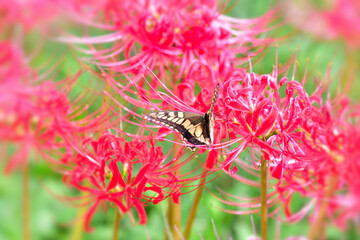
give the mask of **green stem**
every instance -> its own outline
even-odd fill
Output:
[[[261,159],[261,239],[263,240],[267,240],[268,238],[268,218],[267,199],[267,165],[266,167],[267,162],[262,154]]]
[[[190,237],[191,231],[196,215],[199,203],[202,195],[206,180],[206,171],[205,169],[202,177],[200,181],[200,185],[196,192],[189,214],[185,228],[184,233],[184,239],[189,239]]]
[[[324,234],[324,226],[323,226],[326,219],[326,212],[328,205],[329,201],[328,201],[334,193],[336,188],[337,182],[337,177],[333,176],[330,176],[327,180],[327,182],[325,192],[325,199],[322,200],[318,213],[315,220],[311,226],[309,234],[309,240],[322,239],[321,235],[318,234]]]
[[[78,207],[76,219],[71,235],[70,239],[73,240],[81,240],[83,235],[84,229],[84,214],[86,213],[87,207],[88,206],[84,205],[79,207]],[[84,191],[80,194],[84,197],[85,197],[87,193]]]
[[[356,60],[356,51],[352,51],[351,49],[346,50],[345,61],[343,72],[339,83],[341,89],[341,93],[345,95],[349,95],[354,93],[353,90],[357,88],[355,87],[354,89],[354,84],[356,84],[354,76],[355,76],[358,62]]]
[[[180,220],[181,212],[179,206],[180,208],[180,204],[176,204],[172,199],[173,198],[169,198],[168,203],[168,212],[167,216],[170,230],[171,237],[169,239],[169,237],[165,232],[166,239],[179,240],[181,239],[178,233],[177,228],[180,232]]]
[[[180,203],[176,204],[171,197],[168,201],[169,204],[167,217],[171,234],[174,240],[179,240],[182,238],[181,237],[178,233],[178,231],[181,231],[181,198],[179,198],[179,202]],[[179,145],[175,144],[173,152],[174,154],[174,158],[179,153],[180,149]],[[175,171],[175,175],[180,176],[181,172],[179,168]],[[165,231],[165,236],[167,236],[166,232]],[[176,163],[177,162],[173,163],[176,164]]]
[[[24,167],[23,172],[22,193],[23,191],[23,239],[25,240],[29,240],[31,239],[30,232],[30,201],[29,182],[29,163],[27,162]]]
[[[115,220],[114,219],[113,234],[112,239],[114,240],[118,240],[119,226],[120,221],[121,217],[121,216],[118,209],[116,209]]]
[[[178,232],[179,231],[181,231],[181,205],[180,198],[178,204],[172,201],[174,200],[170,199],[171,204],[170,205],[172,213],[172,223],[173,223],[171,227],[173,239],[176,240],[180,240],[181,238],[181,237]]]

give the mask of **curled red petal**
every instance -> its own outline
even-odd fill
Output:
[[[139,218],[139,223],[140,225],[145,224],[146,224],[147,220],[147,215],[145,209],[143,205],[140,201],[136,200],[135,201],[134,199],[133,204],[138,214]]]
[[[262,135],[266,133],[267,131],[273,127],[276,119],[278,115],[278,109],[275,107],[273,107],[270,113],[267,117],[262,123],[258,129],[256,130],[255,135],[256,136]]]
[[[210,151],[207,158],[206,163],[206,168],[210,169],[214,168],[215,165],[217,161],[218,157],[218,153],[215,151]]]
[[[119,181],[120,175],[120,173],[117,164],[116,160],[112,160],[109,165],[109,167],[112,173],[112,176],[107,188],[107,192],[108,191],[112,189],[115,188]],[[123,185],[122,187],[124,187]]]
[[[131,185],[131,186],[135,186],[136,185],[145,177],[145,173],[146,173],[150,165],[151,164],[147,164],[147,165],[141,167],[141,168],[134,179]]]
[[[125,206],[120,200],[116,199],[114,199],[110,200],[115,203],[119,208],[122,212],[123,213],[124,213],[128,210]]]
[[[93,215],[99,203],[99,201],[98,199],[88,211],[85,216],[84,227],[86,231],[90,231],[94,230],[90,227],[90,222]]]

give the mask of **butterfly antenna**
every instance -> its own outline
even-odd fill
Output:
[[[211,104],[210,111],[208,112],[213,113],[213,111],[215,104],[217,100],[219,88],[219,84],[217,84],[214,94],[212,98],[212,102]]]

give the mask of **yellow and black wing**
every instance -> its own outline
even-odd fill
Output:
[[[148,121],[171,129],[180,133],[184,141],[196,146],[197,145],[204,145],[209,146],[213,144],[213,131],[215,120],[213,112],[216,100],[218,96],[219,84],[218,84],[214,93],[209,111],[203,115],[190,112],[174,111],[164,111],[156,112],[144,115],[144,119],[148,120]],[[193,151],[194,151],[194,146],[187,146]]]
[[[184,140],[189,143],[193,145],[205,145],[210,146],[211,142],[210,135],[208,119],[206,119],[206,116],[190,112],[174,111],[162,111],[149,114],[144,116],[144,119],[156,124],[166,127],[175,131],[179,132]],[[189,146],[192,150],[193,150],[193,147]]]

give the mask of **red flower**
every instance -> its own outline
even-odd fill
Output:
[[[9,143],[14,143],[19,147],[16,153],[10,160],[5,172],[9,172],[22,163],[26,163],[31,149],[35,149],[45,158],[50,161],[54,161],[65,152],[72,152],[71,147],[67,145],[66,139],[78,135],[82,135],[90,129],[93,131],[103,124],[106,119],[107,112],[100,108],[89,115],[85,116],[79,117],[86,109],[85,104],[91,105],[94,100],[89,101],[83,98],[87,94],[83,94],[70,101],[64,86],[70,89],[79,76],[80,72],[76,75],[62,81],[54,82],[41,80],[37,75],[37,71],[27,66],[21,51],[5,41],[0,44],[0,64],[0,140]],[[102,116],[99,120],[96,116]]]
[[[198,179],[197,177],[189,178],[174,175],[174,171],[190,160],[190,158],[184,162],[179,162],[177,157],[169,161],[166,160],[168,156],[164,156],[160,147],[156,147],[154,142],[150,139],[150,147],[147,143],[136,140],[128,141],[121,137],[117,137],[109,133],[102,133],[98,141],[90,139],[84,140],[83,145],[78,151],[76,158],[72,161],[76,164],[76,167],[66,173],[63,180],[80,191],[84,191],[88,193],[88,203],[90,207],[86,215],[86,229],[89,230],[89,223],[97,207],[102,203],[109,203],[117,207],[124,213],[129,212],[133,207],[139,215],[139,224],[146,224],[147,218],[144,206],[150,203],[157,204],[171,195],[176,202],[180,194],[180,189],[188,183]]]
[[[47,24],[57,16],[58,16],[60,12],[59,9],[54,2],[50,2],[45,0],[36,0],[20,1],[17,0],[13,1],[1,1],[0,6],[0,12],[2,13],[0,17],[0,29],[5,30],[10,30],[19,24],[24,30],[29,30],[34,28],[34,26],[39,27],[45,23]]]
[[[325,3],[325,8],[321,9],[313,4],[309,1],[304,1],[295,3],[286,3],[283,7],[283,12],[289,22],[296,27],[313,35],[318,38],[327,40],[336,39],[342,39],[351,48],[359,48],[360,36],[360,5],[358,1],[354,0],[337,0],[326,4]],[[302,11],[298,11],[301,7]]]
[[[358,107],[351,108],[346,98],[327,99],[323,100],[323,95],[326,89],[318,82],[317,88],[310,94],[305,91],[304,82],[295,81],[295,75],[290,81],[287,77],[279,78],[280,73],[276,68],[272,75],[258,75],[252,72],[238,77],[231,77],[225,81],[222,93],[216,108],[217,113],[222,117],[217,119],[217,126],[223,126],[231,131],[229,135],[229,140],[222,139],[221,148],[235,144],[234,149],[226,151],[227,157],[223,163],[225,170],[232,174],[235,179],[251,186],[259,187],[259,183],[242,176],[234,175],[238,167],[255,177],[259,177],[260,156],[264,157],[268,162],[271,174],[270,180],[278,182],[275,185],[276,192],[270,193],[267,200],[270,207],[280,201],[285,203],[284,210],[288,221],[296,221],[302,218],[312,210],[312,206],[316,206],[315,215],[325,206],[326,213],[330,215],[340,226],[344,227],[347,219],[355,219],[360,207],[353,200],[359,198],[359,182],[354,171],[359,171],[359,152],[355,147],[360,135],[360,130],[357,126],[359,112]],[[235,197],[235,201],[229,200],[235,196],[224,193],[225,197],[221,201],[227,204],[246,208],[251,207],[251,211],[259,211],[260,198],[243,198]],[[295,213],[290,211],[292,198],[297,193],[304,197],[313,198],[304,208]],[[252,153],[253,163],[252,167],[246,160],[240,160],[238,155],[247,150]],[[285,90],[285,95],[281,96],[279,92],[280,87]],[[281,209],[279,205],[271,214],[277,213]],[[235,211],[232,213],[243,214],[248,211]],[[234,169],[230,171],[231,162],[235,163]]]
[[[90,51],[76,47],[80,52],[91,56],[82,58],[103,68],[123,73],[135,73],[133,80],[143,82],[141,77],[145,70],[143,66],[149,67],[162,79],[172,84],[175,89],[173,77],[178,78],[189,72],[193,63],[198,61],[202,65],[209,68],[215,69],[215,73],[227,74],[231,72],[231,65],[243,63],[244,59],[237,60],[236,56],[240,55],[247,56],[251,51],[251,55],[256,55],[256,51],[264,48],[270,40],[258,38],[259,34],[267,31],[266,26],[272,19],[272,11],[263,17],[256,19],[236,19],[224,16],[218,13],[214,1],[208,4],[184,1],[152,1],[144,3],[140,1],[134,1],[129,5],[125,3],[109,3],[103,10],[105,18],[104,23],[110,21],[113,25],[100,26],[103,22],[93,23],[106,30],[112,27],[118,31],[107,35],[92,37],[76,37],[70,36],[61,38],[58,40],[78,44],[90,45]],[[107,49],[97,50],[96,45],[109,42],[114,43],[113,47]],[[173,72],[177,76],[169,77],[168,72]],[[126,59],[120,60],[116,59],[120,55]],[[96,62],[92,61],[95,57]]]

